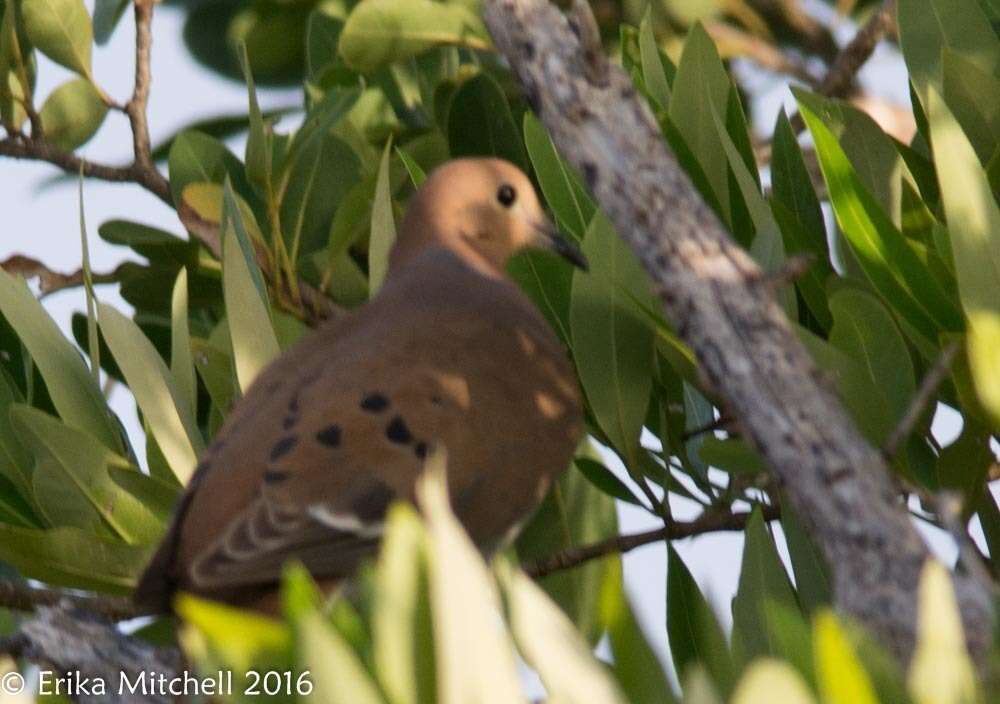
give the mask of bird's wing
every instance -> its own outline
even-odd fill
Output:
[[[388,367],[355,360],[346,369],[325,361],[314,374],[304,374],[299,382],[259,408],[255,422],[246,422],[246,438],[233,437],[198,490],[202,504],[189,512],[190,520],[213,511],[209,496],[221,497],[228,488],[226,476],[237,468],[254,473],[253,485],[224,523],[213,526],[210,536],[188,532],[199,548],[186,556],[188,581],[195,589],[208,591],[277,581],[283,563],[294,556],[317,577],[349,576],[361,560],[376,550],[386,509],[394,499],[413,499],[413,487],[431,443],[450,424],[448,402],[431,372],[410,366],[405,375],[397,373],[395,364]]]
[[[397,493],[376,477],[356,472],[343,492],[335,496],[316,495],[312,499],[301,502],[292,497],[308,487],[276,487],[277,482],[296,482],[290,475],[269,469],[258,498],[230,522],[226,531],[205,547],[190,567],[189,578],[196,587],[209,591],[253,584],[272,583],[279,579],[283,563],[292,558],[299,560],[317,577],[337,577],[349,575],[360,561],[374,552],[381,534],[385,512]]]

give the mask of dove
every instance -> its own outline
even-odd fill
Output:
[[[460,522],[485,555],[502,547],[540,504],[555,479],[569,466],[583,431],[579,386],[567,350],[534,305],[505,272],[511,256],[527,248],[550,249],[580,269],[587,269],[582,252],[551,225],[527,176],[511,163],[497,159],[463,158],[447,162],[432,172],[410,201],[391,252],[383,286],[366,304],[308,333],[266,367],[231,410],[186,487],[165,536],[137,585],[133,601],[149,612],[169,611],[179,590],[240,607],[274,612],[283,565],[291,559],[302,563],[325,589],[333,589],[377,553],[387,509],[395,501],[415,502],[415,487],[430,454],[440,448],[446,456],[449,499]]]

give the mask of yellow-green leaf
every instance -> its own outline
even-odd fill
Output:
[[[522,572],[505,565],[506,569],[501,572],[502,583],[506,592],[512,631],[523,657],[538,673],[544,683],[547,694],[553,701],[586,702],[593,704],[613,704],[626,701],[604,666],[592,654],[590,645],[581,636],[574,625],[540,587]]]
[[[171,371],[180,402],[192,417],[196,417],[197,388],[191,346],[188,316],[188,283],[187,268],[182,268],[178,273],[172,293],[171,315],[172,319],[171,330]]]
[[[789,664],[769,658],[762,658],[749,667],[737,687],[732,699],[732,704],[773,704],[777,702],[784,704],[815,704],[815,700],[801,676]]]
[[[409,58],[435,46],[451,45],[475,49],[489,49],[491,45],[485,28],[478,14],[468,4],[453,0],[449,2],[435,2],[431,0],[363,0],[354,7],[347,19],[340,36],[338,48],[341,55],[349,66],[365,73],[373,72],[385,64]]]
[[[525,701],[521,691],[511,644],[497,622],[500,606],[495,587],[480,554],[452,512],[449,505],[444,475],[446,461],[443,450],[437,450],[428,461],[428,467],[417,488],[419,502],[428,524],[430,543],[430,577],[438,682],[438,701],[442,704],[512,704]]]
[[[826,704],[878,704],[878,700],[871,682],[835,616],[825,609],[816,616],[814,627],[814,653],[819,690]]]
[[[33,45],[55,62],[86,77],[91,75],[91,54],[93,35],[91,20],[82,0],[22,0],[21,9],[25,29]]]
[[[46,140],[67,151],[71,151],[87,142],[99,129],[109,109],[91,83],[86,78],[75,78],[64,83],[55,89],[44,102],[39,113]]]
[[[302,701],[317,701],[326,704],[380,704],[384,702],[378,688],[351,647],[319,614],[314,612],[305,616],[298,624],[300,648],[303,668],[309,672],[309,677],[314,687],[310,694],[301,698]]]
[[[68,425],[90,434],[108,448],[120,453],[122,445],[118,429],[111,417],[104,398],[77,351],[63,335],[43,307],[34,297],[23,281],[0,269],[0,310],[27,349],[45,381],[54,405],[60,416]]]
[[[391,140],[388,140],[384,149],[379,168],[371,217],[371,230],[369,248],[369,288],[370,296],[374,296],[382,285],[388,268],[389,255],[396,238],[396,227],[394,218],[389,169],[391,150]]]
[[[223,215],[223,289],[236,374],[241,389],[245,392],[259,372],[280,352],[269,310],[266,291],[254,255],[254,249],[242,214],[228,181],[225,187]]]
[[[183,400],[177,390],[173,376],[155,348],[136,324],[111,306],[100,304],[99,309],[100,325],[105,338],[163,454],[177,479],[185,485],[204,446],[190,407]]]
[[[930,559],[924,568],[920,583],[918,613],[917,646],[908,672],[908,683],[911,694],[918,704],[969,704],[980,701],[973,667],[966,650],[964,634],[950,575],[940,563]]]

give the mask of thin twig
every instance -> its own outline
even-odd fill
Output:
[[[19,275],[25,279],[37,277],[39,281],[39,288],[41,295],[45,296],[64,289],[77,287],[84,285],[84,270],[80,269],[69,273],[64,273],[51,270],[42,261],[16,253],[0,263],[0,268],[9,273]],[[93,283],[97,284],[117,282],[123,265],[119,265],[112,271],[104,273],[93,273],[91,277]]]
[[[66,152],[43,140],[25,139],[15,136],[0,140],[0,156],[7,156],[18,159],[44,161],[54,165],[69,173],[78,173],[82,171],[84,176],[119,183],[135,183],[143,187],[168,205],[173,205],[168,182],[157,171],[140,169],[134,165],[119,167],[96,163],[79,157],[72,153]]]
[[[81,596],[63,590],[40,587],[30,587],[26,583],[9,579],[0,579],[0,607],[27,612],[35,611],[38,607],[70,604],[74,607],[109,620],[118,621],[135,618],[144,614],[125,598],[106,596]]]
[[[938,387],[948,374],[951,366],[959,350],[959,345],[956,341],[945,347],[934,364],[924,377],[919,388],[913,397],[906,411],[886,440],[882,448],[883,455],[890,461],[896,455],[903,442],[909,437],[924,411],[931,402]]]
[[[154,4],[153,0],[135,0],[136,48],[134,92],[124,109],[129,119],[133,135],[133,145],[135,165],[145,170],[156,171],[151,155],[150,138],[146,113],[151,84],[150,57],[152,41],[151,27]]]
[[[838,54],[820,85],[819,92],[830,97],[845,97],[850,91],[855,78],[862,66],[868,61],[877,45],[895,25],[896,0],[885,0],[881,6],[858,31],[852,39]]]
[[[873,53],[876,46],[895,25],[896,0],[884,0],[882,6],[870,16],[866,23],[861,26],[853,38],[838,53],[817,89],[820,94],[830,97],[846,97],[852,89],[857,74]],[[791,125],[796,134],[800,134],[805,128],[805,123],[800,113],[796,113],[791,120]]]
[[[733,513],[728,510],[717,512],[713,511],[704,513],[692,522],[673,522],[660,528],[640,533],[618,536],[593,544],[570,549],[526,563],[523,568],[528,575],[536,578],[545,576],[557,571],[573,568],[585,562],[612,554],[622,554],[640,546],[665,540],[675,540],[715,532],[744,530],[751,513]],[[762,507],[764,519],[768,521],[776,520],[781,516],[778,506],[766,505]]]

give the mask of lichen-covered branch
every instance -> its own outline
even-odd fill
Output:
[[[623,238],[639,256],[676,331],[697,356],[704,379],[767,462],[833,570],[835,602],[839,609],[866,624],[895,655],[907,659],[914,646],[918,580],[929,554],[898,498],[882,455],[863,438],[799,340],[773,294],[773,286],[750,256],[734,242],[671,155],[650,111],[623,71],[608,62],[602,49],[586,40],[591,34],[589,8],[578,0],[568,17],[546,0],[485,0],[485,19],[499,50],[505,55],[561,153],[575,166]],[[982,658],[992,639],[993,608],[991,587],[975,575],[956,574],[954,580],[971,652]]]

